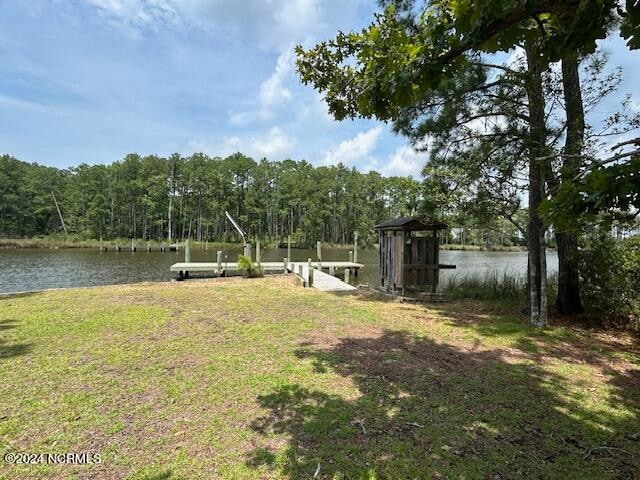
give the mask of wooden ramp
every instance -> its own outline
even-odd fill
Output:
[[[320,291],[333,292],[344,292],[356,290],[356,287],[349,284],[334,276],[317,269],[314,269],[312,286]]]

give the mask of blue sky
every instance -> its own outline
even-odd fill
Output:
[[[347,30],[362,27],[371,21],[377,2],[361,0],[0,0],[0,153],[9,153],[22,160],[63,167],[86,163],[109,163],[131,152],[166,155],[176,152],[187,155],[197,151],[223,156],[239,150],[255,157],[305,159],[317,165],[341,162],[365,170],[373,168],[387,175],[418,175],[426,156],[411,151],[406,140],[392,134],[386,125],[373,121],[332,121],[319,95],[299,82],[294,70],[292,47],[299,43],[307,45],[332,36],[338,29]],[[619,39],[608,40],[604,47],[611,52],[611,65],[622,65],[626,70],[624,90],[636,93],[640,88],[640,78],[632,72],[639,67],[640,52],[629,53]],[[602,112],[615,109],[616,97],[602,106]]]

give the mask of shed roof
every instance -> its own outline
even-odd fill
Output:
[[[424,221],[419,218],[421,217],[414,216],[409,217],[400,217],[386,221],[375,226],[374,228],[378,230],[392,230],[415,231],[423,231],[427,230],[430,231],[448,229],[447,225],[438,221]]]

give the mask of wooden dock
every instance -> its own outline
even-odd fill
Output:
[[[320,270],[314,270],[312,286],[313,287],[321,291],[334,292],[343,292],[356,290],[356,287],[345,282],[335,276],[326,273]]]
[[[347,261],[307,262],[261,262],[260,265],[264,272],[280,272],[285,273],[292,272],[299,276],[305,285],[309,284],[318,290],[331,292],[350,291],[355,290],[355,287],[333,275],[335,273],[346,270],[353,271],[357,276],[357,271],[365,265],[359,263]],[[212,263],[200,262],[183,262],[171,265],[170,271],[177,273],[180,280],[189,277],[189,272],[210,273],[220,276],[238,271],[237,262],[216,262]],[[323,269],[329,270],[326,274]],[[311,273],[308,266],[311,266]]]

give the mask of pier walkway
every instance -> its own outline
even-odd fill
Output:
[[[308,262],[282,262],[261,262],[260,265],[265,272],[291,272],[296,274],[304,283],[322,291],[337,292],[355,290],[355,287],[333,275],[340,271],[348,270],[356,275],[358,270],[365,265],[355,262],[343,261],[311,262],[311,273]],[[201,262],[184,262],[171,265],[170,271],[177,273],[179,281],[189,277],[189,272],[212,273],[218,276],[223,276],[229,273],[237,271],[238,267],[236,262],[215,262],[211,263]],[[329,273],[322,271],[327,269]]]

